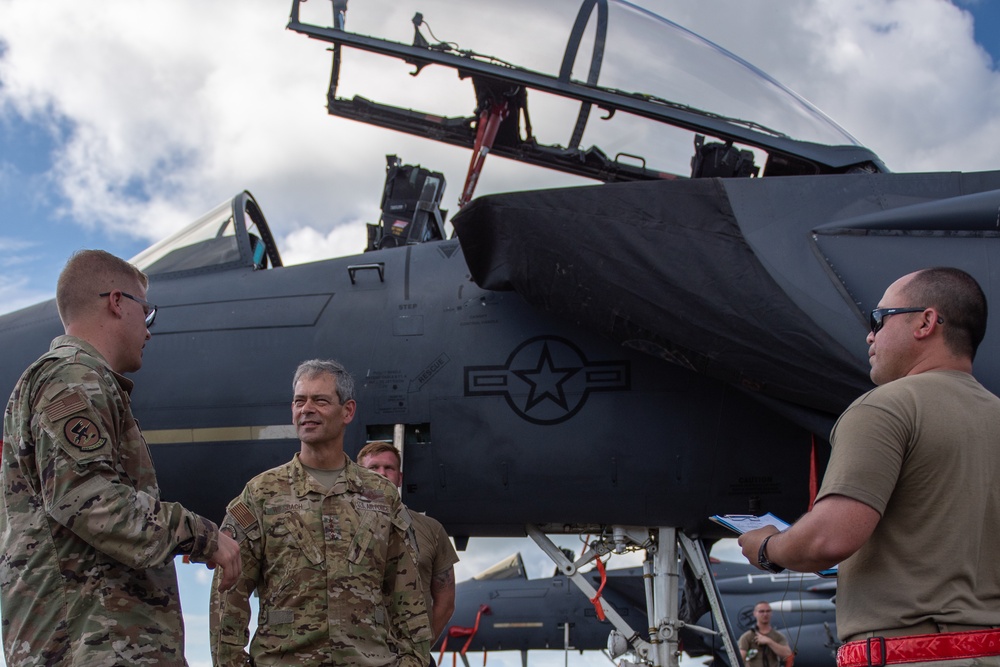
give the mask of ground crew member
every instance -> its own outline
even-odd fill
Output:
[[[770,527],[744,533],[738,540],[748,561],[766,570],[816,571],[839,563],[836,626],[845,645],[837,652],[840,667],[965,659],[964,664],[1000,664],[1000,632],[988,630],[1000,626],[1000,489],[1000,401],[971,376],[973,360],[986,331],[987,303],[979,284],[968,274],[955,268],[934,268],[907,274],[889,286],[871,317],[868,341],[871,380],[878,386],[855,401],[840,417],[831,434],[832,452],[815,507],[782,534]]]

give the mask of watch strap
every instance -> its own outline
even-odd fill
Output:
[[[764,538],[760,545],[758,553],[758,566],[763,569],[776,574],[784,571],[785,568],[773,563],[767,558],[766,551],[766,546],[768,542],[776,533],[773,533]]]

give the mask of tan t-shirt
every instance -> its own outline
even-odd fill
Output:
[[[426,601],[427,613],[430,615],[433,608],[431,592],[431,583],[433,576],[449,570],[460,560],[445,530],[440,522],[424,514],[410,510],[410,516],[416,536],[418,556],[418,569]]]
[[[868,542],[840,565],[837,599],[837,627],[842,639],[859,633],[912,626],[925,621],[953,624],[1000,625],[1000,400],[967,374],[955,371],[936,371],[905,377],[872,390],[855,401],[837,421],[831,435],[833,450],[818,498],[833,494],[846,496],[869,505],[882,515]]]
[[[747,653],[745,660],[746,667],[782,667],[785,661],[779,657],[770,647],[757,644],[755,639],[756,631],[752,629],[745,632],[738,640],[739,651]],[[763,633],[767,637],[781,645],[787,645],[788,641],[783,634],[772,628],[771,632]],[[757,649],[754,654],[749,653],[753,649]]]

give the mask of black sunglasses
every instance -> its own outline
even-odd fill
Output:
[[[928,308],[924,307],[908,307],[906,308],[881,308],[873,309],[870,313],[870,323],[871,331],[874,335],[883,327],[885,318],[891,315],[903,313],[909,313],[922,312]]]
[[[125,292],[120,292],[123,296],[140,304],[143,308],[145,315],[145,325],[147,329],[153,325],[157,310],[157,306]],[[106,292],[98,295],[100,297],[110,296],[111,292]]]

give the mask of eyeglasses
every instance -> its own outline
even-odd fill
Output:
[[[924,307],[909,307],[907,308],[881,308],[873,309],[870,314],[870,327],[873,334],[877,333],[883,327],[885,318],[891,315],[905,313],[909,313],[922,312],[928,308]]]
[[[140,304],[143,308],[145,315],[145,325],[147,328],[151,327],[155,319],[157,310],[157,306],[125,292],[120,292],[122,296],[123,296]],[[100,297],[110,296],[111,292],[106,292],[98,295]]]

